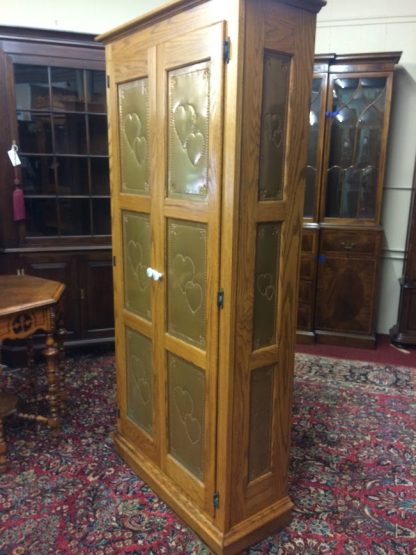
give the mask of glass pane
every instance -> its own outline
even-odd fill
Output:
[[[86,135],[86,124],[84,115],[70,114],[54,114],[53,119],[54,125],[56,153],[79,154],[86,154],[87,150]]]
[[[26,213],[26,232],[27,236],[54,236],[58,235],[58,222],[56,200],[54,199],[37,199],[26,197],[25,199]]]
[[[21,152],[32,153],[52,153],[52,143],[51,120],[50,115],[35,114],[28,112],[17,112],[19,142],[18,143],[20,153]]]
[[[251,377],[250,411],[249,454],[249,480],[253,480],[269,471],[271,467],[271,448],[273,395],[274,367],[258,368],[252,372]]]
[[[88,195],[89,191],[88,182],[88,166],[87,159],[83,158],[67,157],[57,157],[56,162],[58,190],[58,194],[63,195],[72,195],[79,194]]]
[[[66,198],[59,200],[59,205],[61,229],[61,235],[86,235],[91,234],[90,209],[90,204],[88,199]]]
[[[106,155],[108,152],[107,123],[107,119],[105,115],[88,115],[89,124],[90,146],[90,153],[96,155]]]
[[[54,159],[50,157],[31,156],[21,155],[22,186],[25,193],[26,194],[38,195],[45,194],[51,195],[56,193],[55,184]]]
[[[265,52],[264,58],[263,93],[261,120],[259,200],[274,200],[282,199],[284,186],[284,166],[286,123],[287,119],[290,72],[290,58],[284,55],[270,52]]]
[[[123,225],[124,267],[124,277],[125,305],[127,309],[150,321],[151,319],[151,302],[150,298],[151,288],[151,281],[147,275],[146,270],[151,264],[151,236],[149,216],[132,212],[125,211],[122,213]]]
[[[317,78],[312,80],[311,104],[309,116],[309,134],[308,157],[306,172],[305,194],[304,217],[313,217],[315,209],[316,186],[318,158],[318,145],[320,133],[320,118],[322,103],[322,96],[321,92],[322,86],[322,78]]]
[[[172,220],[168,220],[168,258],[167,277],[168,305],[168,332],[201,348],[206,346],[206,300],[207,278],[206,272],[207,256],[207,229],[205,224],[187,223]]]
[[[336,78],[333,85],[333,106],[330,142],[330,153],[327,182],[326,216],[346,218],[373,218],[375,214],[376,191],[384,117],[386,77],[372,77],[370,78]]]
[[[256,250],[255,275],[254,310],[253,333],[253,345],[254,349],[276,344],[276,329],[277,297],[278,274],[280,242],[280,225],[273,223],[266,223],[257,225]]]
[[[85,72],[87,87],[87,111],[92,112],[99,112],[106,113],[106,89],[105,72],[97,70],[88,70]]]
[[[51,68],[52,94],[52,101],[53,109],[57,110],[74,111],[85,111],[84,81],[83,70],[71,68]]]
[[[94,195],[110,195],[109,178],[109,163],[107,158],[91,158],[91,193]]]
[[[210,102],[210,71],[208,61],[169,72],[169,134],[168,138],[169,146],[168,193],[169,197],[184,198],[191,198],[199,200],[205,200],[208,193],[208,161]]]
[[[149,194],[149,166],[148,133],[149,106],[148,99],[148,78],[143,78],[135,81],[119,85],[119,111],[120,133],[121,166],[122,190],[130,193]]]
[[[205,413],[205,376],[203,371],[197,367],[169,353],[168,357],[169,417],[168,427],[169,441],[169,453],[201,481],[204,476],[204,445]]]
[[[149,434],[153,436],[153,383],[152,360],[152,345],[150,340],[137,332],[130,329],[126,329],[127,387],[127,413],[130,419],[132,420]]]
[[[16,110],[25,110],[49,108],[50,106],[48,72],[48,68],[44,66],[39,66],[19,64],[14,64],[16,104]]]
[[[102,235],[111,235],[111,226],[110,203],[110,198],[96,198],[92,199],[93,221],[93,234]]]

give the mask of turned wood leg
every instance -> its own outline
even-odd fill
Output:
[[[5,472],[5,471],[7,467],[7,460],[6,455],[7,449],[5,440],[4,435],[3,419],[1,417],[0,419],[0,474]]]
[[[57,378],[59,390],[60,407],[63,411],[66,407],[66,401],[67,397],[65,383],[65,358],[64,341],[66,336],[66,332],[65,328],[61,327],[56,331],[56,339],[58,351],[58,373]]]
[[[44,355],[46,359],[47,369],[48,393],[48,397],[50,412],[50,417],[48,417],[48,425],[57,433],[60,425],[60,421],[58,408],[59,404],[59,392],[57,379],[58,365],[58,350],[54,338],[54,334],[49,332],[46,337],[46,347],[44,351]]]
[[[35,359],[34,343],[33,334],[26,339],[27,364],[29,375],[28,381],[31,391],[31,395],[34,395],[36,391],[37,377],[35,369],[34,359]]]

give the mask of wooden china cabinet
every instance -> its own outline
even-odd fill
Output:
[[[306,179],[299,296],[297,340],[304,343],[317,342],[374,348],[379,263],[383,239],[383,232],[380,222],[394,68],[400,58],[400,52],[387,53],[344,55],[316,55],[312,89],[310,116],[310,138]]]
[[[402,278],[400,280],[400,295],[397,324],[390,329],[390,337],[393,343],[406,346],[416,347],[416,165],[415,167],[411,203],[410,207],[405,259]]]
[[[235,553],[290,521],[292,503],[288,496],[288,467],[297,295],[308,118],[316,15],[322,2],[305,0],[176,0],[98,38],[106,43],[113,223],[117,377],[119,415],[114,440],[120,455],[184,518],[216,553]]]
[[[110,204],[104,48],[90,35],[0,27],[0,114],[2,123],[0,169],[0,273],[25,273],[66,283],[63,305],[68,344],[93,344],[112,340],[114,336],[113,312]],[[16,168],[25,199],[26,219],[15,221],[13,212],[14,170],[7,154],[15,140],[22,165]],[[22,347],[4,343],[3,360],[9,364],[22,363]]]

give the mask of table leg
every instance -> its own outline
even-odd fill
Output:
[[[48,396],[50,411],[50,417],[48,417],[48,425],[57,433],[60,426],[60,421],[58,408],[59,406],[59,389],[58,387],[59,383],[57,379],[58,365],[58,354],[59,352],[55,342],[53,333],[49,332],[46,336],[46,347],[44,351],[44,355],[46,359],[47,369],[48,392]]]
[[[61,327],[56,331],[56,339],[58,351],[58,382],[59,392],[60,406],[63,411],[66,407],[66,401],[67,397],[65,385],[65,360],[64,341],[66,336],[66,332],[65,328]]]

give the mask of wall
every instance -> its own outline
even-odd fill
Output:
[[[416,47],[416,0],[346,0],[327,0],[327,5],[318,16],[316,53],[334,52],[339,54],[361,52],[392,51],[404,51],[396,72],[389,151],[387,163],[382,222],[386,237],[382,260],[379,309],[377,329],[378,333],[388,333],[389,328],[396,322],[400,288],[398,280],[402,273],[412,178],[416,151]],[[31,0],[20,0],[14,4],[0,0],[0,24],[95,33],[102,33],[161,4],[162,0],[80,0],[65,1],[45,0],[38,2]]]

